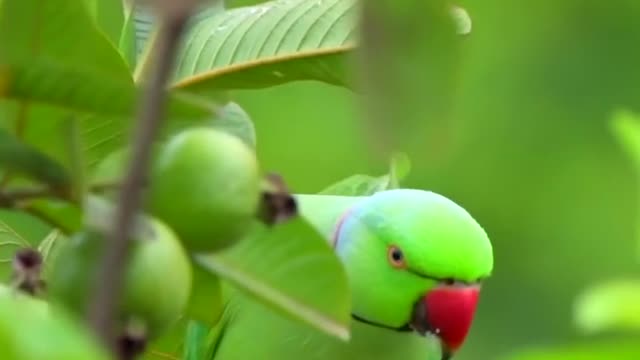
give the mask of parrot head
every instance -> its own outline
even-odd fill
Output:
[[[493,266],[493,252],[489,238],[483,229],[466,210],[444,196],[428,191],[409,189],[395,189],[379,192],[359,202],[344,213],[334,233],[334,246],[345,267],[351,283],[353,297],[352,314],[355,320],[396,331],[411,331],[420,336],[435,336],[440,342],[444,359],[450,358],[462,345],[470,329],[474,317],[483,280],[490,276]]]

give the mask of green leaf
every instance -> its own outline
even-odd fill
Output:
[[[212,126],[225,131],[239,138],[249,146],[255,149],[256,145],[256,132],[253,122],[247,113],[237,104],[233,102],[230,102],[220,109],[218,118],[212,122]]]
[[[126,16],[118,44],[118,50],[132,72],[136,67],[137,62],[138,50],[136,42],[135,13],[131,11],[126,14]]]
[[[545,348],[525,350],[508,356],[500,357],[500,360],[603,360],[607,359],[624,360],[635,360],[640,358],[640,345],[635,341],[624,342],[618,341],[583,344],[577,344],[554,348]]]
[[[180,359],[183,352],[185,336],[189,322],[188,319],[181,319],[167,331],[162,334],[148,345],[148,350],[143,353],[140,357],[140,360],[159,360]]]
[[[116,49],[92,20],[85,2],[73,0],[45,1],[41,0],[4,0],[0,7],[0,97],[39,102],[79,111],[131,117],[135,112],[139,94],[127,65]],[[170,114],[196,117],[207,116],[211,110],[178,93],[173,93],[170,102]]]
[[[389,185],[389,175],[384,175],[379,177],[375,177],[368,175],[360,174],[356,174],[339,181],[322,190],[317,194],[324,195],[360,196],[372,195],[377,192],[387,189]]]
[[[37,247],[38,252],[42,255],[43,259],[43,264],[42,277],[46,280],[51,272],[52,266],[58,253],[61,246],[64,242],[68,240],[59,229],[53,229],[40,243]]]
[[[100,29],[109,39],[114,44],[118,44],[124,22],[124,11],[123,0],[86,0],[89,8],[97,23]]]
[[[38,252],[42,255],[43,261],[47,261],[50,253],[52,249],[56,244],[61,237],[61,232],[57,229],[53,229],[40,243],[37,248]]]
[[[214,11],[201,14],[200,21],[194,23],[187,35],[183,50],[180,54],[176,71],[176,87],[190,92],[205,93],[223,89],[265,87],[296,80],[319,80],[338,85],[346,86],[349,82],[345,55],[353,48],[355,33],[356,0],[277,0],[250,7],[236,8],[221,13]]]
[[[632,279],[619,279],[596,285],[586,291],[578,297],[574,310],[574,319],[579,329],[585,333],[592,334],[610,330],[620,330],[640,332],[640,280]]]
[[[200,360],[205,358],[206,350],[206,342],[210,327],[204,324],[192,320],[188,325],[185,337],[184,355],[182,359],[185,360]]]
[[[205,268],[221,277],[242,291],[285,315],[314,327],[328,334],[344,340],[350,337],[349,329],[351,296],[345,271],[341,263],[326,240],[310,225],[301,218],[297,217],[286,222],[269,228],[257,223],[254,233],[235,246],[219,253],[195,255],[195,260]]]
[[[12,290],[5,287],[0,292],[0,339],[3,359],[28,359],[51,360],[55,359],[78,360],[90,359],[95,360],[106,360],[110,357],[86,327],[65,311],[59,308],[51,306],[45,302],[34,298],[7,292]]]
[[[215,9],[200,13],[187,36],[184,48],[180,55],[175,77],[176,81],[175,87],[194,93],[204,94],[226,89],[262,88],[300,80],[316,80],[339,86],[351,87],[353,81],[348,59],[356,44],[359,17],[356,0],[276,0],[251,6],[230,9],[222,13]],[[459,34],[467,34],[471,29],[471,19],[463,8],[453,6],[450,12]],[[422,15],[417,11],[416,18]]]
[[[636,169],[640,172],[640,117],[639,115],[627,110],[619,110],[614,113],[612,122],[611,123],[611,129],[614,135],[624,150],[629,156],[633,162]]]
[[[411,165],[408,155],[398,152],[392,155],[388,174],[376,177],[368,175],[356,174],[335,183],[318,193],[324,195],[357,196],[368,196],[380,191],[400,187],[400,182],[410,173]]]
[[[11,262],[16,250],[26,247],[30,247],[31,246],[28,241],[21,236],[11,227],[0,219],[0,263],[4,265]]]
[[[613,118],[610,124],[613,133],[619,143],[630,159],[637,174],[636,176],[640,176],[640,115],[634,113],[628,110],[618,110],[613,114]],[[636,218],[636,225],[635,234],[640,247],[640,211]],[[638,253],[640,257],[640,248],[639,246]],[[635,181],[640,182],[640,177]],[[637,200],[636,205],[640,204]]]
[[[140,63],[141,67],[146,66],[149,54],[149,50],[153,39],[157,31],[157,19],[154,14],[146,4],[141,4],[138,2],[131,7],[131,11],[134,27],[134,33],[133,40],[135,44],[135,54],[137,60],[141,60]],[[194,23],[198,21],[204,16],[224,11],[224,1],[213,0],[199,1],[199,7],[189,21],[188,28]],[[144,72],[145,69],[137,68],[136,73]]]
[[[18,250],[31,247],[30,243],[25,239],[14,229],[8,224],[1,219],[0,220],[0,277],[3,282],[9,279],[12,272],[12,264],[14,255]]]
[[[26,145],[4,130],[0,129],[0,167],[7,170],[29,176],[31,178],[50,185],[61,188],[70,184],[70,177],[66,169],[54,160],[30,146]]]
[[[409,173],[411,169],[411,163],[409,157],[404,153],[399,152],[392,155],[390,164],[389,179],[389,188],[396,188],[400,187],[400,183]]]
[[[125,63],[106,38],[97,28],[83,2],[71,0],[61,0],[53,2],[38,0],[4,0],[0,7],[0,67],[6,78],[4,97],[30,99],[85,109],[108,108],[122,109],[127,106],[127,98],[133,96],[133,83]]]
[[[67,234],[80,230],[82,226],[82,210],[75,204],[70,203],[53,199],[37,199],[31,201],[24,205],[24,209],[30,213],[36,215],[48,223],[57,225],[55,227]]]
[[[225,0],[225,5],[229,8],[234,8],[241,7],[250,6],[262,3],[267,2],[267,0]]]

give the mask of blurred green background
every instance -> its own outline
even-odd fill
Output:
[[[463,44],[464,58],[459,70],[460,84],[454,105],[455,127],[436,127],[444,133],[424,134],[424,157],[410,159],[421,168],[403,185],[438,191],[461,203],[483,224],[494,243],[496,264],[493,278],[486,283],[477,319],[458,360],[494,359],[526,347],[592,341],[581,336],[572,323],[572,305],[577,294],[594,283],[622,276],[637,276],[639,268],[635,230],[637,182],[632,164],[610,131],[611,112],[623,106],[634,110],[640,102],[640,31],[640,1],[538,1],[522,2],[487,0],[458,2],[473,16],[473,31]],[[354,173],[383,173],[387,164],[371,156],[363,132],[358,95],[344,89],[315,82],[301,82],[262,90],[235,92],[235,98],[255,120],[258,137],[258,153],[266,169],[282,173],[295,192],[313,192]],[[459,141],[435,143],[444,136],[452,136]]]
[[[489,0],[457,2],[468,10],[473,20],[473,32],[464,40],[462,61],[457,71],[459,85],[453,102],[453,126],[444,126],[441,119],[423,119],[433,123],[432,132],[424,134],[423,150],[410,158],[416,169],[403,185],[440,192],[467,208],[486,229],[494,244],[495,272],[485,286],[477,318],[468,340],[456,360],[492,360],[529,347],[558,345],[573,342],[590,342],[595,338],[582,336],[572,323],[572,306],[578,294],[595,283],[619,277],[639,277],[638,246],[636,232],[638,180],[631,161],[610,132],[611,113],[620,108],[638,109],[640,102],[640,4],[637,0],[615,1],[507,1]],[[234,99],[250,114],[256,124],[258,154],[265,169],[281,173],[295,193],[316,192],[334,182],[355,173],[383,174],[387,166],[385,159],[373,157],[364,134],[360,96],[346,89],[315,82],[299,82],[266,89],[233,92]],[[1,217],[34,242],[46,236],[46,229],[33,219],[28,226],[11,220],[13,215],[0,211]],[[256,1],[234,1],[238,4]]]

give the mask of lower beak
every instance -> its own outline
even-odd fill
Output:
[[[439,338],[442,346],[442,360],[448,360],[463,344],[471,327],[475,315],[480,289],[479,285],[459,285],[442,285],[430,291],[415,304],[413,318],[410,324],[413,329],[422,334],[432,334]]]

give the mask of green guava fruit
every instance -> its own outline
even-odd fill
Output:
[[[225,132],[210,128],[198,127],[185,130],[171,137],[155,158],[150,173],[150,182],[146,197],[146,211],[168,224],[177,234],[188,250],[195,252],[210,252],[228,247],[246,234],[255,218],[259,204],[261,179],[259,165],[254,151],[238,138]]]
[[[61,359],[70,360],[106,360],[110,359],[107,353],[82,325],[61,309],[51,307],[48,303],[41,299],[32,297],[4,285],[0,285],[0,359],[5,360],[23,360],[27,359],[50,360],[57,360]]]
[[[134,320],[140,322],[145,326],[148,340],[160,334],[177,321],[185,310],[189,300],[192,283],[192,271],[190,261],[181,243],[174,233],[167,225],[156,219],[146,217],[144,231],[138,231],[132,239],[132,245],[121,298],[119,302],[118,313],[123,326],[129,321]],[[52,299],[81,316],[87,312],[87,302],[91,299],[93,288],[96,284],[96,275],[106,242],[106,237],[99,230],[85,229],[71,236],[68,241],[60,247],[52,265],[48,280],[49,292]]]

